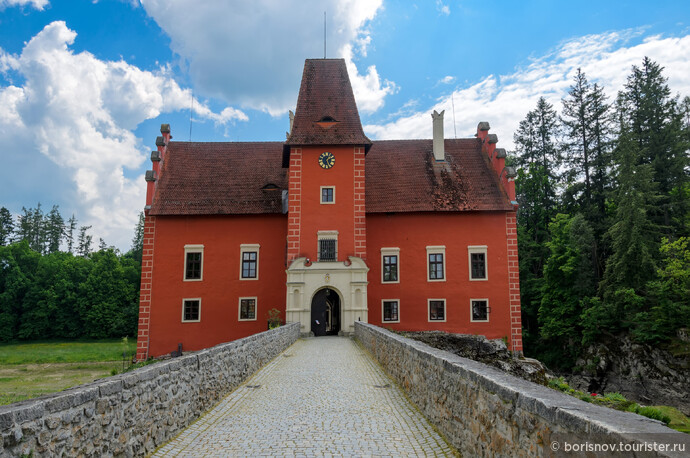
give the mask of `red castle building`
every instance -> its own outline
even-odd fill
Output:
[[[139,360],[177,350],[197,350],[266,330],[269,309],[279,309],[284,320],[301,323],[302,334],[352,334],[356,320],[400,330],[439,330],[507,339],[511,350],[522,351],[514,178],[514,169],[505,166],[505,150],[496,147],[497,139],[485,121],[478,124],[476,139],[443,139],[443,113],[433,113],[433,139],[372,141],[364,135],[344,59],[311,59],[306,61],[295,113],[290,113],[290,131],[285,142],[172,142],[169,126],[164,124],[151,157],[153,168],[146,173],[147,192],[137,356]]]

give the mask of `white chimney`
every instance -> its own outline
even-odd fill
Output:
[[[436,161],[445,161],[444,142],[443,119],[445,110],[438,113],[435,109],[432,114],[433,126],[433,151],[434,157]]]

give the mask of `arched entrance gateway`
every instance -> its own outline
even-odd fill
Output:
[[[334,290],[329,288],[325,288],[318,291],[313,297],[311,307],[311,331],[315,336],[336,335],[340,332],[340,299],[338,293]]]
[[[292,262],[287,270],[286,321],[301,323],[300,331],[303,336],[316,335],[351,335],[354,331],[354,322],[359,321],[368,322],[367,291],[367,274],[369,269],[361,258],[350,256],[346,262],[325,262],[321,261],[309,262],[305,257],[299,258]]]

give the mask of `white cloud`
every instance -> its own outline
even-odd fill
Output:
[[[109,243],[124,248],[128,247],[138,211],[143,206],[145,183],[142,178],[132,179],[125,177],[125,169],[135,170],[144,163],[148,150],[131,131],[143,121],[157,117],[162,113],[188,109],[191,98],[190,90],[180,88],[163,67],[156,73],[141,70],[123,61],[101,61],[88,52],[74,53],[70,48],[77,34],[59,20],[48,25],[26,44],[20,55],[9,55],[0,49],[0,70],[15,72],[23,77],[23,84],[0,87],[0,147],[7,160],[26,163],[26,156],[38,151],[58,166],[59,172],[69,174],[75,186],[74,203],[81,224],[92,224],[97,237],[103,237]],[[200,117],[221,124],[248,119],[243,112],[229,107],[216,114],[204,104],[195,100],[195,113]]]
[[[4,9],[8,7],[19,6],[24,6],[29,5],[38,10],[42,10],[49,4],[49,0],[0,0],[0,10]]]
[[[563,43],[553,52],[505,75],[490,75],[468,87],[456,89],[453,93],[457,129],[459,137],[471,137],[475,132],[479,121],[490,121],[493,132],[498,134],[501,146],[511,150],[513,146],[513,133],[528,111],[534,109],[537,99],[543,96],[560,111],[561,100],[568,92],[576,69],[580,67],[592,83],[599,83],[612,101],[618,91],[622,89],[633,65],[640,66],[644,56],[648,56],[665,68],[664,73],[672,92],[690,96],[690,36],[667,38],[659,36],[647,37],[636,44],[631,44],[632,40],[641,36],[642,30],[627,30],[576,38]],[[446,136],[453,132],[453,123],[451,94],[446,94],[431,106],[386,123],[365,125],[365,132],[375,139],[430,138],[432,126],[430,114],[433,110],[446,110],[445,123]]]
[[[445,4],[442,0],[436,0],[436,5],[437,11],[442,14],[447,16],[450,15],[450,10],[449,6]]]
[[[395,84],[380,77],[374,66],[369,66],[364,74],[356,69],[356,56],[365,56],[371,41],[367,26],[382,7],[382,0],[296,0],[290,1],[258,0],[252,1],[142,0],[143,7],[171,39],[171,47],[181,58],[197,88],[204,96],[220,98],[234,105],[266,111],[274,116],[282,115],[289,109],[294,109],[304,58],[323,58],[324,46],[323,11],[327,12],[327,57],[344,57],[347,61],[354,92],[360,108],[364,111],[374,111],[382,106],[387,95],[395,91]]]
[[[446,76],[439,80],[437,84],[451,84],[455,82],[457,78],[453,76],[449,75]]]

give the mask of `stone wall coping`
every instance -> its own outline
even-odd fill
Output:
[[[442,362],[444,370],[456,372],[482,386],[488,391],[516,404],[540,416],[555,425],[562,425],[564,429],[574,432],[612,434],[631,438],[639,434],[677,434],[679,443],[687,443],[690,450],[690,436],[666,427],[662,422],[629,412],[625,412],[585,402],[561,392],[514,376],[482,363],[458,356],[447,351],[436,349],[424,343],[395,334],[385,329],[364,322],[356,322],[356,336],[358,325],[378,334],[383,338],[396,341],[400,346],[415,352],[424,358],[434,358]]]

